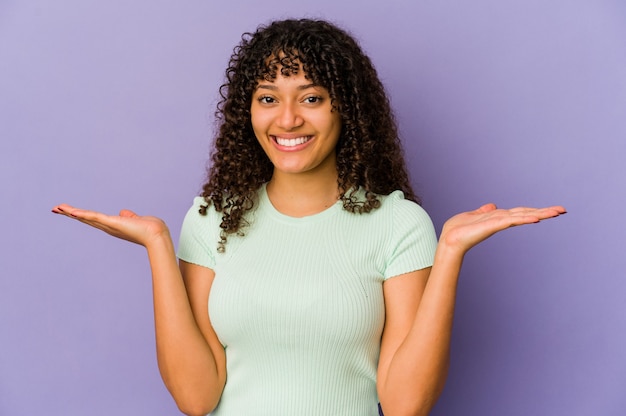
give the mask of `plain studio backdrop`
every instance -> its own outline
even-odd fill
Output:
[[[179,413],[158,375],[154,343],[150,276],[145,250],[49,213],[60,201],[113,214],[123,207],[165,218],[176,241],[182,218],[201,186],[214,127],[213,114],[227,61],[241,34],[275,18],[318,17],[332,20],[354,34],[375,63],[396,110],[413,182],[438,230],[447,217],[491,201],[503,206],[564,204],[569,214],[545,223],[507,231],[469,252],[460,283],[449,382],[432,415],[521,415],[616,416],[626,414],[626,269],[624,208],[626,204],[626,3],[620,0],[591,0],[287,1],[61,0],[0,0],[0,415],[175,415]]]

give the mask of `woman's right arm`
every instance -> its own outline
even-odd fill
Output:
[[[152,271],[157,358],[160,372],[165,384],[182,412],[188,415],[205,415],[214,409],[219,401],[225,384],[226,376],[224,350],[209,321],[208,312],[208,298],[214,275],[211,269],[181,261],[179,267],[176,262],[172,241],[168,238],[147,247]]]
[[[101,230],[116,237],[144,246],[147,250],[152,272],[156,340],[158,365],[164,382],[182,412],[188,415],[205,415],[215,408],[221,396],[226,381],[225,353],[210,323],[208,315],[208,298],[214,275],[212,269],[183,262],[178,265],[171,237],[164,222],[154,217],[143,217],[126,210],[121,211],[119,216],[111,216],[92,211],[82,210],[66,205],[60,205],[52,209],[54,213],[61,214]]]

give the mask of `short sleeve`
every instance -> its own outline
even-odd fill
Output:
[[[183,261],[214,269],[215,265],[215,254],[219,238],[218,233],[219,227],[216,222],[217,214],[210,206],[207,210],[207,215],[201,215],[199,212],[200,206],[205,204],[203,197],[195,197],[191,207],[188,211],[183,221],[178,246],[177,257]]]
[[[388,196],[393,204],[393,230],[390,245],[390,253],[388,258],[384,275],[385,279],[432,266],[437,245],[437,238],[433,224],[429,216],[423,208],[416,203],[404,199],[401,192],[397,191]]]

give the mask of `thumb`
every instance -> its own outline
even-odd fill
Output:
[[[139,216],[131,210],[124,209],[120,211],[119,215],[122,217],[126,217],[131,218]]]
[[[486,213],[497,209],[497,206],[493,203],[487,203],[476,210],[476,212],[481,213]]]

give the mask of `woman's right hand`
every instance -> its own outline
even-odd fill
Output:
[[[107,215],[99,212],[76,208],[66,204],[61,204],[53,207],[52,212],[56,214],[64,215],[69,218],[76,220],[101,230],[115,237],[147,247],[153,242],[165,237],[170,238],[168,229],[166,225],[161,219],[150,216],[140,216],[129,210],[121,210],[118,216]]]
[[[567,213],[563,206],[554,206],[542,208],[519,207],[510,209],[498,209],[495,204],[486,204],[473,211],[461,213],[451,218],[444,224],[439,241],[440,245],[444,245],[464,255],[471,248],[495,234],[506,229],[522,225],[535,223]]]

